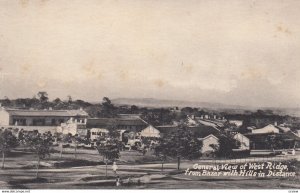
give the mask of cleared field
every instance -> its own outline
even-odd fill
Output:
[[[181,166],[182,170],[177,171],[177,163],[171,160],[169,163],[164,164],[164,172],[161,171],[161,165],[158,159],[149,152],[144,156],[140,153],[134,151],[128,152],[121,152],[121,159],[117,162],[119,168],[117,174],[125,184],[119,188],[115,186],[116,175],[112,171],[111,165],[108,165],[108,177],[104,176],[106,167],[102,161],[103,160],[96,150],[92,150],[78,149],[76,160],[74,157],[74,149],[65,148],[62,160],[59,157],[59,153],[53,153],[50,157],[42,161],[39,175],[40,179],[35,179],[36,170],[35,166],[36,162],[35,156],[31,153],[19,151],[12,152],[6,160],[6,169],[0,171],[0,188],[18,188],[41,189],[78,189],[83,188],[87,189],[132,188],[146,188],[150,189],[167,188],[191,188],[202,189],[225,188],[290,188],[297,186],[300,182],[299,177],[299,169],[295,178],[266,178],[262,179],[245,177],[210,177],[188,176],[184,175],[184,170],[196,163],[204,163],[203,160],[187,161],[182,161]],[[205,163],[214,164],[211,159],[205,162]],[[299,161],[296,166],[299,168]]]

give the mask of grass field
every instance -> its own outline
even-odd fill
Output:
[[[245,177],[209,177],[189,176],[183,175],[186,168],[191,167],[194,163],[203,162],[203,160],[188,161],[183,160],[181,164],[181,170],[177,171],[177,164],[173,159],[164,165],[164,170],[162,173],[160,161],[149,151],[144,157],[141,153],[131,151],[121,152],[121,159],[117,162],[119,168],[117,174],[123,180],[124,185],[120,187],[115,186],[116,175],[112,172],[111,165],[108,165],[107,178],[105,175],[105,165],[101,156],[99,156],[97,150],[78,149],[76,160],[74,157],[74,149],[65,147],[62,160],[59,156],[58,150],[45,160],[42,161],[39,173],[39,178],[35,179],[36,171],[36,158],[31,152],[25,152],[21,149],[11,152],[6,160],[5,169],[0,171],[0,189],[13,188],[23,189],[27,188],[32,189],[99,189],[103,188],[107,189],[114,188],[141,188],[151,189],[166,188],[170,189],[177,188],[208,189],[220,188],[224,189],[228,188],[232,189],[237,188],[249,189],[256,188],[294,188],[300,185],[299,174],[299,169],[300,165],[297,161],[297,176],[288,178],[266,178],[262,179]],[[212,160],[206,163],[213,164]]]

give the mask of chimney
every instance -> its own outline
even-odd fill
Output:
[[[274,126],[277,126],[277,121],[275,121],[274,124]]]

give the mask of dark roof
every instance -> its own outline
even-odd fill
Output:
[[[270,135],[283,136],[281,137],[285,140],[295,140],[300,141],[300,137],[296,134],[290,131],[289,132],[283,133],[252,133],[242,134],[249,138],[253,140],[254,139],[261,138],[265,138]]]
[[[85,111],[81,110],[34,110],[16,109],[5,109],[5,111],[11,115],[16,116],[49,116],[64,117],[68,117],[83,116],[87,117],[88,115]]]
[[[87,119],[87,128],[92,128],[107,127],[115,125],[118,126],[148,126],[148,123],[143,120],[140,118],[134,117],[136,118],[91,118]]]
[[[220,132],[220,131],[214,127],[203,125],[200,125],[196,126],[190,126],[186,128],[193,132],[194,132],[196,136],[202,138],[207,136],[211,134],[215,135],[216,137]],[[178,126],[174,125],[163,125],[161,126],[156,126],[157,129],[162,133],[170,133],[177,130],[178,128]]]

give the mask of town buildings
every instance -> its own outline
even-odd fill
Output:
[[[74,121],[81,122],[85,122],[88,117],[88,115],[85,111],[81,110],[41,110],[19,109],[13,109],[0,107],[0,125],[5,126],[58,126],[62,123],[66,123],[68,120],[73,119]]]

